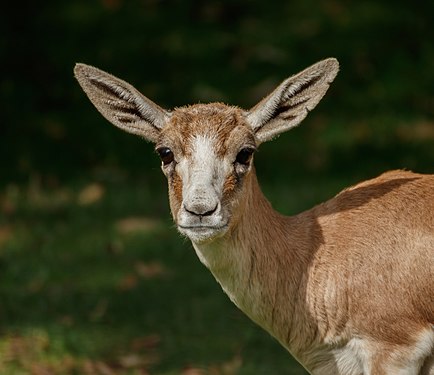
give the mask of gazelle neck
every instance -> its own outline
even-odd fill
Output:
[[[303,293],[302,285],[309,257],[309,249],[297,248],[297,242],[307,243],[299,237],[308,234],[309,228],[301,229],[302,224],[298,217],[285,217],[274,210],[261,191],[254,169],[245,180],[245,192],[240,203],[240,214],[228,234],[210,243],[193,245],[199,258],[210,270],[233,302],[253,320],[270,332],[286,347],[295,354],[298,350],[290,348],[294,340],[299,341],[294,335],[293,324],[297,325],[296,330],[300,331],[300,314],[296,312],[305,305],[298,302]],[[288,331],[282,333],[282,327],[286,327]]]

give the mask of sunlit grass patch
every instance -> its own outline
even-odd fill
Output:
[[[116,181],[73,182],[66,185],[47,186],[43,180],[22,185],[10,185],[0,192],[2,212],[0,222],[0,374],[85,374],[105,375],[110,374],[254,374],[257,367],[261,372],[284,373],[293,362],[284,350],[269,335],[258,328],[232,305],[208,271],[201,265],[188,241],[178,236],[171,219],[164,192],[154,192],[145,182],[120,179]]]

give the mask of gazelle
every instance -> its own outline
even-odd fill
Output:
[[[324,375],[434,374],[434,175],[423,175],[405,171],[392,171],[347,189],[330,200],[296,216],[285,217],[276,212],[261,192],[253,165],[253,154],[259,145],[298,125],[323,97],[339,69],[338,60],[330,58],[319,62],[282,82],[272,93],[249,111],[219,103],[194,105],[166,111],[141,94],[129,84],[96,68],[82,64],[76,64],[75,75],[86,94],[105,118],[118,127],[154,143],[162,161],[162,169],[168,180],[170,205],[173,218],[179,231],[190,239],[200,260],[212,273],[233,302],[253,320],[273,335],[310,373]]]

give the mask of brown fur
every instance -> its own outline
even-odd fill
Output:
[[[181,206],[183,193],[182,195],[182,181],[176,171],[172,171],[168,178],[170,182],[169,189],[170,194],[169,195],[170,205],[173,217],[176,217],[178,213]]]
[[[249,111],[219,103],[194,105],[167,112],[145,97],[129,84],[96,68],[81,64],[76,65],[75,73],[80,85],[100,112],[116,126],[126,131],[140,135],[160,147],[168,147],[173,151],[174,161],[162,167],[169,181],[169,199],[173,216],[178,228],[189,236],[200,259],[211,271],[234,303],[276,338],[314,375],[411,374],[434,375],[434,175],[422,175],[405,171],[392,171],[344,190],[334,198],[298,215],[286,217],[274,211],[260,190],[252,163],[237,163],[237,154],[245,147],[253,148],[298,125],[323,97],[339,70],[337,59],[328,58],[285,80],[269,95]]]
[[[347,189],[331,200],[297,216],[284,217],[276,213],[261,194],[254,173],[245,181],[242,218],[235,229],[224,239],[221,248],[237,248],[247,253],[236,256],[249,260],[248,273],[237,268],[237,262],[220,266],[221,268],[232,267],[234,275],[249,274],[237,280],[240,289],[255,289],[255,310],[248,315],[268,330],[309,368],[309,352],[326,341],[334,342],[338,347],[355,335],[374,341],[381,352],[390,352],[396,349],[411,350],[420,331],[432,329],[434,322],[433,280],[434,274],[433,256],[434,248],[434,176],[426,176],[403,171],[394,171]],[[241,308],[247,311],[252,310],[246,294],[238,302]],[[377,358],[372,366],[385,364],[384,359]]]
[[[170,121],[161,133],[158,144],[173,143],[179,145],[181,152],[187,156],[191,155],[191,149],[188,147],[192,139],[198,136],[207,136],[216,139],[216,154],[221,157],[227,153],[228,145],[231,133],[240,133],[239,127],[247,128],[245,122],[242,118],[241,110],[236,107],[230,107],[220,103],[213,103],[212,105],[198,104],[186,107],[182,107],[175,110],[172,115]],[[251,136],[253,143],[254,138]]]

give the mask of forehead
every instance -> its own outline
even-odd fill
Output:
[[[162,130],[159,143],[163,143],[168,142],[175,146],[179,147],[183,153],[188,154],[192,152],[195,142],[199,139],[208,139],[216,148],[216,154],[224,154],[231,145],[239,143],[241,147],[243,143],[255,146],[255,139],[253,133],[248,126],[240,108],[217,103],[211,104],[199,104],[191,106],[178,108],[172,114],[170,121]]]

